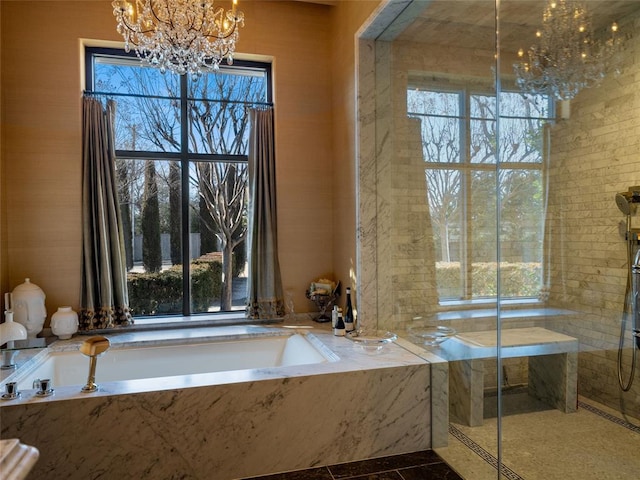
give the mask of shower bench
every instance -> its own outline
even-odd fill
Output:
[[[501,358],[528,357],[528,384],[529,394],[566,413],[575,412],[577,408],[577,373],[578,339],[540,327],[505,329],[501,330]],[[497,357],[497,332],[493,330],[475,332],[461,333],[441,345],[436,354],[449,361],[449,392],[450,414],[470,426],[483,425],[484,392],[484,360]]]

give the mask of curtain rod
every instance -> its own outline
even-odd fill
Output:
[[[104,92],[83,90],[83,95],[88,96],[118,97],[137,98],[147,98],[169,100],[177,100],[179,97],[173,97],[154,95],[131,94],[127,93]],[[270,102],[246,101],[236,100],[214,99],[197,98],[187,97],[187,100],[204,101],[213,101],[223,103],[246,105],[251,105],[272,107],[274,103]]]

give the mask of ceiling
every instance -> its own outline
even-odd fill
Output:
[[[395,40],[470,48],[487,48],[492,49],[495,43],[495,14],[492,1],[484,0],[436,0],[430,1],[420,0],[425,6],[412,23],[397,36]],[[516,51],[521,47],[528,47],[533,41],[536,28],[541,24],[543,5],[542,0],[500,0],[500,28],[502,49]],[[592,21],[595,28],[605,28],[614,21],[619,21],[635,11],[640,11],[640,0],[588,0],[585,2],[592,15]]]

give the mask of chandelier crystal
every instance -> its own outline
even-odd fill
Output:
[[[595,36],[592,28],[591,15],[582,1],[562,0],[548,0],[543,13],[542,26],[536,33],[536,43],[525,53],[521,48],[517,53],[521,60],[513,65],[517,84],[524,93],[552,95],[559,100],[570,100],[582,89],[599,85],[614,62],[620,43],[617,33],[618,27],[616,23],[612,23],[609,34],[601,35],[609,37],[601,40]]]
[[[112,4],[117,23],[117,32],[124,36],[126,52],[133,46],[137,55],[148,65],[159,68],[163,73],[168,70],[181,75],[187,73],[194,75],[218,69],[221,61],[226,58],[228,64],[232,64],[240,27],[244,27],[244,16],[242,12],[237,11],[237,0],[232,0],[232,10],[225,10],[222,6],[214,7],[214,0],[114,0]]]

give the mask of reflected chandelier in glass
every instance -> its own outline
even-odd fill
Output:
[[[237,0],[232,0],[232,10],[225,10],[222,6],[214,7],[214,0],[114,0],[112,4],[117,23],[117,32],[124,36],[126,52],[132,46],[140,58],[148,65],[159,68],[163,72],[168,70],[181,75],[187,73],[194,75],[218,69],[220,63],[225,57],[228,64],[232,64],[240,27],[244,26],[244,16],[242,12],[237,11]]]
[[[590,13],[583,2],[568,0],[548,0],[543,15],[542,26],[536,33],[536,43],[526,52],[520,48],[517,55],[522,59],[514,65],[516,81],[523,93],[552,95],[559,100],[571,100],[581,89],[600,85],[607,70],[613,62],[620,45],[620,40],[617,35],[618,27],[616,23],[612,23],[609,34],[602,34],[609,37],[601,40],[594,35]]]

